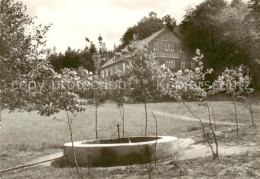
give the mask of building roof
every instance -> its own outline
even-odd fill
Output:
[[[160,31],[158,31],[147,37],[140,41],[144,44],[142,45],[148,45],[149,43],[150,42],[155,38],[162,32],[166,29],[165,28],[161,29]]]
[[[123,60],[123,57],[121,57],[121,58],[116,60],[113,58],[109,59],[103,66],[102,64],[101,70],[103,68],[111,65],[119,62]]]
[[[155,38],[161,33],[165,30],[167,29],[164,28],[160,30],[145,38],[140,41],[144,44],[142,45],[148,45],[149,43],[150,42]],[[121,62],[124,58],[125,57],[120,57],[120,58],[116,60],[113,58],[109,59],[101,68],[101,69],[105,67],[109,66],[116,63]],[[128,45],[121,50],[122,51],[127,52],[128,50],[129,45]]]
[[[148,45],[149,43],[150,42],[155,38],[162,32],[166,29],[164,28],[160,30],[156,32],[155,32],[149,36],[141,40],[141,41],[143,44],[144,45]],[[125,52],[129,51],[128,50],[129,45],[128,45],[121,50],[121,51]]]

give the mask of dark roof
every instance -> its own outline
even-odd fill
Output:
[[[111,65],[119,62],[123,60],[125,58],[123,57],[119,57],[121,58],[116,60],[113,58],[109,59],[101,68],[102,69],[103,68]]]
[[[140,41],[143,43],[143,45],[147,45],[162,32],[167,29],[164,28],[160,30],[145,38]],[[105,67],[109,66],[113,64],[115,64],[122,61],[125,58],[123,57],[118,58],[120,59],[114,60],[114,58],[109,59],[101,68],[101,69]],[[121,50],[122,51],[128,51],[128,49],[129,45],[126,46],[126,47]]]
[[[156,32],[155,32],[149,36],[141,40],[141,41],[143,44],[144,45],[148,45],[149,41],[150,42],[155,38],[162,32],[166,29],[164,28],[160,30]],[[128,51],[128,49],[129,45],[128,45],[121,50],[122,51]]]

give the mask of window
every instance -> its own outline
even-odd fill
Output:
[[[101,73],[101,78],[104,78],[104,70],[102,70]]]
[[[191,62],[191,69],[195,69],[195,62]]]
[[[174,52],[174,44],[170,44],[170,51]]]
[[[128,53],[124,51],[123,51],[122,54],[122,56],[124,56]]]
[[[123,63],[123,71],[125,71],[125,63]]]
[[[108,69],[106,69],[106,77],[108,77]]]
[[[184,53],[185,52],[181,49],[183,48],[180,48],[180,53]]]
[[[158,51],[159,50],[158,46],[158,42],[154,42],[154,51]]]
[[[165,68],[170,68],[171,69],[175,68],[175,61],[173,60],[166,60],[165,66],[167,67]]]
[[[165,51],[169,51],[169,44],[167,43],[165,43]]]
[[[181,61],[181,69],[185,69],[185,61]]]
[[[111,67],[110,70],[110,76],[114,75],[113,74],[113,67]]]

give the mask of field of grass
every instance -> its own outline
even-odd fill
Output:
[[[208,103],[210,107],[210,111],[212,116],[212,106],[214,111],[216,121],[226,121],[235,122],[235,117],[234,106],[232,101],[209,101]],[[175,102],[177,103],[159,103],[159,105],[155,103],[150,103],[148,104],[148,108],[152,111],[159,111],[161,112],[177,114],[183,116],[193,117],[193,115],[188,111],[186,106],[183,104],[179,103]],[[238,122],[241,123],[249,124],[251,123],[251,119],[249,110],[249,106],[246,103],[236,102],[237,113],[238,117]],[[202,105],[201,106],[199,102],[188,102],[187,104],[195,115],[203,119],[208,119],[208,110],[206,106]],[[253,116],[255,121],[260,121],[260,107],[259,103],[254,103],[252,106],[253,112]],[[142,104],[137,104],[136,107],[141,107],[144,105]]]
[[[27,163],[38,157],[61,151],[63,144],[70,141],[69,131],[67,124],[53,119],[53,117],[44,117],[40,116],[34,112],[29,113],[25,113],[2,111],[2,128],[0,131],[0,169],[11,167]],[[158,122],[158,135],[169,135],[176,136],[180,138],[186,138],[201,135],[198,122],[180,120],[175,118],[156,115]],[[8,178],[74,178],[75,174],[75,170],[71,168],[58,168],[38,166],[7,173],[1,177]],[[117,130],[116,126],[117,122],[121,123],[119,110],[112,103],[108,103],[98,109],[98,124],[99,138],[111,138],[112,134]],[[94,113],[95,111],[93,106],[89,106],[87,112],[79,113],[73,123],[74,140],[95,139],[95,122]],[[125,111],[125,130],[131,136],[144,135],[145,118],[143,104],[127,104]],[[155,124],[150,111],[159,111],[192,117],[184,106],[179,103],[152,103],[148,105],[148,135],[155,135]],[[137,172],[136,168],[121,170],[117,169],[113,170],[101,169],[82,169],[84,176],[93,176],[97,178],[102,177],[102,172],[107,178],[112,177],[116,178],[117,173],[122,177],[122,175],[131,176],[131,172],[135,172],[139,173],[138,178],[147,174],[149,169],[149,165],[137,165],[143,169]],[[233,103],[228,101],[223,102],[220,101],[211,103],[214,107],[216,118],[220,121],[225,121],[229,120],[234,121],[233,117]],[[245,106],[238,104],[239,122],[244,123],[251,124],[248,111]],[[203,118],[207,119],[207,115],[205,106],[199,106],[199,103],[189,102],[188,104],[196,114]],[[259,125],[259,105],[254,104],[254,114],[255,120]],[[66,115],[64,111],[55,116],[62,120],[66,120]],[[222,125],[218,127],[224,128],[231,127]],[[196,126],[195,130],[190,130]]]
[[[9,113],[5,110],[2,114],[2,129],[0,132],[0,144],[1,142],[0,151],[1,149],[0,159],[5,160],[5,162],[1,162],[1,169],[25,163],[31,158],[48,154],[58,149],[61,149],[63,144],[70,141],[70,137],[67,124],[53,119],[53,117],[46,117],[40,116],[34,112],[28,113],[21,113],[17,112]],[[117,122],[121,123],[119,110],[115,106],[114,104],[106,104],[98,109],[98,130],[99,138],[111,138],[114,132],[117,131]],[[73,123],[73,128],[74,140],[78,140],[95,139],[95,122],[94,113],[95,111],[93,106],[89,106],[87,112],[79,113]],[[158,135],[171,135],[179,137],[187,136],[186,130],[190,127],[197,124],[196,122],[187,122],[176,119],[158,116]],[[143,108],[137,109],[125,108],[125,131],[131,136],[135,136],[144,135],[144,131],[145,117]],[[149,114],[148,129],[148,135],[155,135],[155,124],[150,112]],[[66,112],[62,112],[55,116],[62,120],[66,120]],[[130,105],[134,107],[138,105]]]

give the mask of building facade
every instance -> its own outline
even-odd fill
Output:
[[[155,59],[158,60],[158,64],[162,66],[166,67],[174,71],[181,70],[179,69],[193,68],[196,66],[192,61],[188,59],[182,48],[182,44],[180,40],[176,34],[164,28],[141,40],[142,44],[147,47],[151,51],[153,51],[155,55]],[[128,53],[128,45],[120,52],[115,54],[112,59],[108,60],[100,69],[100,75],[101,79],[107,79],[113,76],[118,70],[125,71],[127,65],[127,61],[124,56]]]

